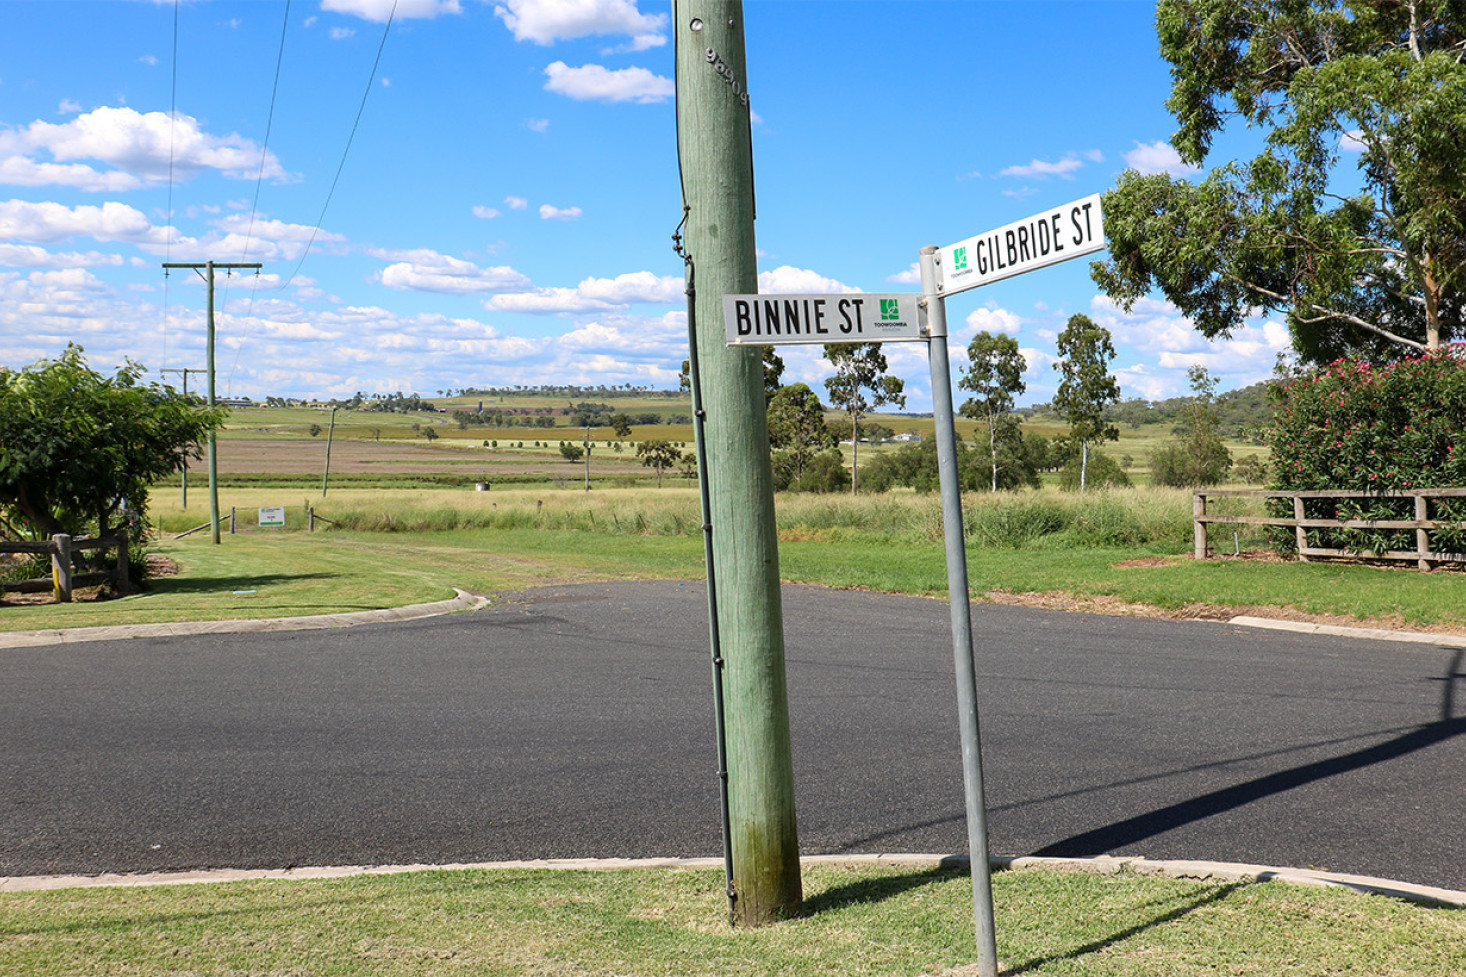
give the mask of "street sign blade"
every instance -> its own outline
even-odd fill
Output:
[[[1105,248],[1100,193],[1084,198],[938,249],[938,292],[947,296],[1050,265],[1100,251]]]
[[[724,296],[726,341],[728,345],[769,345],[923,341],[927,340],[925,316],[921,308],[921,295],[913,294],[835,293],[831,294],[737,294]]]

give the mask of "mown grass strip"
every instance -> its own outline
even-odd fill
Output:
[[[100,974],[337,975],[622,975],[628,977],[956,974],[973,960],[970,881],[961,871],[822,867],[805,869],[806,915],[766,929],[736,931],[727,926],[721,872],[695,870],[588,872],[513,870],[440,871],[323,881],[251,882],[126,889],[85,889],[0,895],[0,958],[9,977]],[[995,876],[999,955],[1011,973],[1105,977],[1309,974],[1423,977],[1466,972],[1466,914],[1429,908],[1346,892],[1264,883],[1216,883],[1027,871]]]

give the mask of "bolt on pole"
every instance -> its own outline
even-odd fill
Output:
[[[970,603],[957,456],[944,299],[937,288],[937,248],[929,247],[921,249],[920,273],[929,326],[929,356],[949,584],[949,597],[963,766],[979,977],[996,977],[998,971],[978,717],[977,688],[972,639]]]

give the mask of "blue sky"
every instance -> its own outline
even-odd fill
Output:
[[[99,369],[130,358],[152,369],[204,366],[204,288],[194,274],[162,271],[164,261],[262,262],[263,274],[219,280],[218,369],[221,396],[323,396],[546,383],[674,385],[686,345],[680,261],[669,248],[679,216],[669,4],[644,0],[400,0],[388,31],[392,0],[196,2],[0,2],[0,365],[19,367],[79,342]],[[1152,4],[1141,2],[748,0],[745,7],[757,190],[761,291],[917,291],[913,268],[922,245],[944,245],[1109,187],[1125,167],[1183,173],[1169,147],[1168,69],[1156,53]],[[1054,340],[1069,316],[1083,311],[1112,331],[1123,395],[1156,398],[1184,393],[1187,366],[1205,364],[1228,390],[1266,377],[1288,338],[1280,322],[1258,319],[1226,343],[1206,342],[1163,300],[1142,300],[1128,315],[1098,296],[1083,258],[968,292],[948,302],[954,372],[977,328],[1015,334],[1029,362],[1027,403],[1052,397]],[[887,358],[907,383],[909,411],[931,409],[923,346],[890,344]],[[786,347],[787,379],[824,389],[820,350]]]

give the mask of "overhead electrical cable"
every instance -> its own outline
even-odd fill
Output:
[[[167,227],[165,242],[165,262],[171,261],[171,246],[173,233],[172,204],[174,177],[174,121],[176,113],[177,66],[179,9],[179,0],[174,0],[172,55],[169,121],[170,119],[170,152],[168,178],[167,206],[165,216]],[[163,368],[168,366],[168,337],[167,333],[169,304],[169,277],[165,269],[162,335],[163,357]]]
[[[268,151],[278,93],[287,30],[289,22],[291,0],[286,0],[285,8],[277,54],[277,62],[275,70],[264,138],[261,150],[261,157],[250,215],[245,236],[241,262],[248,262],[253,227],[258,211],[259,198],[268,157]],[[250,325],[255,297],[259,289],[251,289],[243,328],[226,381],[226,390],[232,395],[232,380]],[[228,297],[228,283],[226,278],[225,303]]]
[[[320,214],[312,230],[311,235],[295,267],[288,278],[276,291],[284,290],[293,282],[310,251],[324,219],[344,168],[369,96],[372,90],[385,46],[397,10],[397,0],[394,0],[379,45],[369,78],[367,83],[340,162]]]

